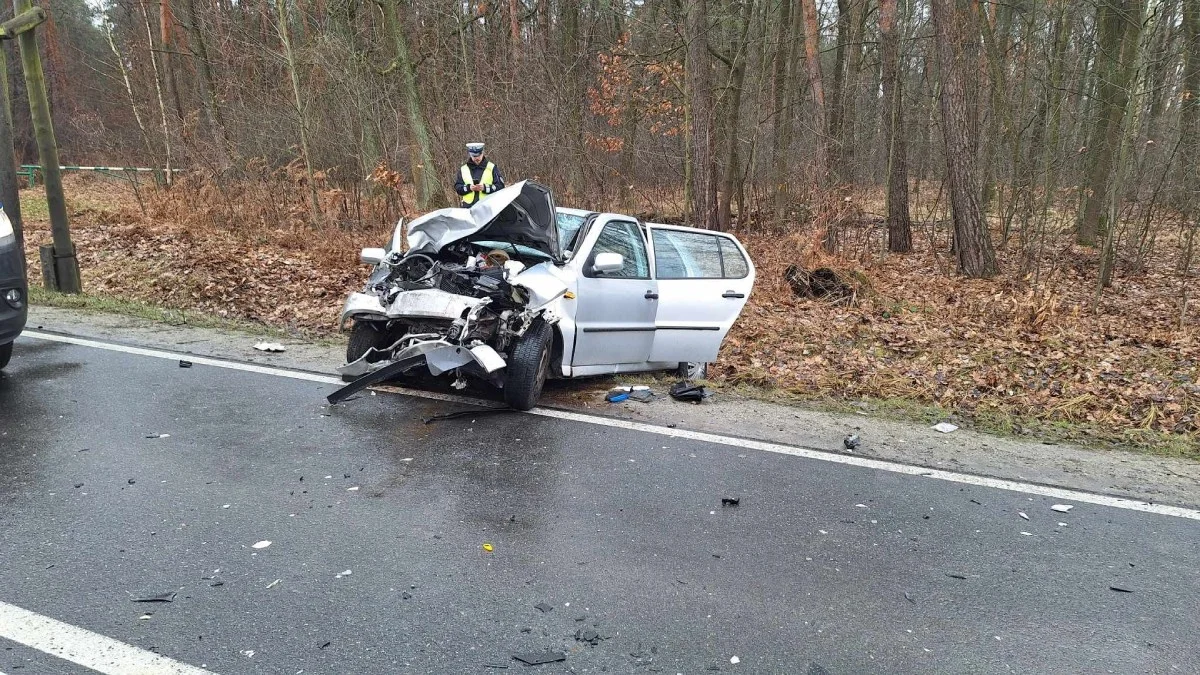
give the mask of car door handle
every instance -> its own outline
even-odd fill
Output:
[[[651,291],[647,291],[644,296],[645,299],[650,300],[656,300],[659,298],[659,294],[655,292]]]
[[[741,299],[745,298],[745,294],[732,291],[726,291],[722,296],[723,298],[732,299]]]

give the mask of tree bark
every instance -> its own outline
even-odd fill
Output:
[[[1107,226],[1111,226],[1104,214],[1116,159],[1119,152],[1141,30],[1143,3],[1139,0],[1104,0],[1098,10],[1097,22],[1099,27],[1098,46],[1096,65],[1099,76],[1097,91],[1098,114],[1087,149],[1089,162],[1084,190],[1084,202],[1077,228],[1077,239],[1081,245],[1095,246]]]
[[[804,21],[805,60],[809,86],[813,99],[814,106],[813,125],[820,137],[816,145],[817,183],[819,187],[826,187],[830,174],[830,151],[831,139],[828,132],[827,115],[820,58],[820,45],[819,18],[815,0],[800,0]]]
[[[200,24],[200,14],[197,10],[196,0],[185,0],[187,27],[192,55],[196,66],[204,109],[213,135],[221,169],[227,169],[232,166],[232,146],[216,98],[216,89],[207,47]]]
[[[585,94],[583,79],[584,58],[580,49],[581,43],[579,14],[581,9],[578,2],[562,2],[559,7],[560,13],[560,24],[562,28],[561,61],[564,70],[567,117],[565,146],[572,156],[581,158],[586,155],[583,126],[583,110]],[[569,193],[576,199],[582,198],[585,180],[583,160],[568,162],[568,179]]]
[[[735,44],[732,59],[730,79],[731,92],[726,123],[726,160],[722,182],[722,189],[719,193],[718,227],[724,231],[730,229],[732,222],[732,203],[736,194],[740,189],[739,182],[742,174],[739,131],[741,122],[741,112],[746,71],[746,51],[748,47],[748,35],[754,0],[741,0],[737,40]]]
[[[275,0],[278,25],[278,34],[282,44],[294,98],[295,110],[298,122],[302,156],[305,166],[310,202],[310,222],[315,225],[321,225],[323,220],[316,186],[311,158],[304,101],[301,90],[295,55],[292,45],[290,23],[285,0]]]
[[[151,49],[149,56],[153,72],[158,105],[159,106],[165,158],[164,184],[168,186],[172,183],[172,157],[170,131],[167,115],[166,103],[164,99],[162,77],[159,70],[157,59],[153,50],[153,31],[145,1],[143,0],[139,5],[143,18],[147,36],[147,43]]]
[[[713,109],[711,65],[708,42],[707,0],[689,0],[686,20],[688,44],[687,59],[691,116],[690,132],[692,151],[691,171],[692,187],[692,217],[695,226],[707,229],[718,229],[716,194],[716,172],[713,136]]]
[[[887,221],[889,250],[898,253],[910,253],[912,245],[911,224],[908,197],[908,187],[906,141],[904,133],[902,83],[900,74],[899,37],[897,33],[897,0],[880,0],[879,28],[880,32],[882,96],[881,106],[884,141],[887,151]]]
[[[782,227],[790,192],[789,187],[793,181],[788,168],[787,158],[790,151],[791,140],[792,112],[789,107],[788,84],[790,80],[792,35],[791,26],[792,0],[781,0],[779,18],[777,25],[774,71],[773,103],[774,127],[774,142],[772,150],[772,164],[773,170],[771,178],[774,212],[773,221],[777,227]]]
[[[415,66],[411,60],[406,40],[398,17],[397,0],[377,0],[384,17],[386,32],[393,42],[395,53],[394,64],[402,80],[402,92],[412,137],[416,147],[411,159],[413,180],[417,188],[417,207],[421,212],[450,206],[438,175],[432,144],[417,85]]]
[[[935,26],[942,85],[941,106],[954,231],[954,245],[959,271],[969,277],[977,278],[994,276],[998,270],[990,234],[979,203],[980,193],[976,177],[977,161],[973,139],[977,131],[971,123],[971,105],[967,92],[967,80],[978,72],[978,39],[970,30],[970,9],[964,6],[969,0],[932,0],[932,12]]]
[[[160,30],[160,44],[162,51],[162,62],[164,79],[167,91],[167,96],[173,107],[177,120],[183,121],[183,112],[174,65],[174,19],[169,0],[160,0],[159,26]]]

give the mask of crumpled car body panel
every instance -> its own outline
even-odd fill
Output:
[[[523,245],[543,253],[557,261],[562,259],[553,200],[548,188],[532,181],[523,181],[494,193],[471,208],[446,208],[426,214],[408,224],[407,242],[410,252],[435,253],[452,244],[463,241],[488,239]]]

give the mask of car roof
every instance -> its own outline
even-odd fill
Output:
[[[568,215],[581,216],[587,216],[595,212],[581,209],[562,207],[556,207],[556,212]]]

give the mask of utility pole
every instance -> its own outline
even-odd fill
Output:
[[[41,60],[37,45],[34,29],[46,20],[45,10],[32,6],[31,0],[14,0],[15,18],[0,26],[0,38],[10,38],[15,35],[18,41],[29,100],[31,115],[40,156],[54,245],[49,250],[52,265],[43,265],[43,273],[49,288],[67,293],[81,293],[80,274],[74,246],[71,239],[59,164],[58,154]]]
[[[16,160],[14,154],[11,108],[9,97],[7,58],[6,51],[0,46],[0,203],[13,225],[19,246],[23,252],[23,230],[19,198],[19,190]]]

